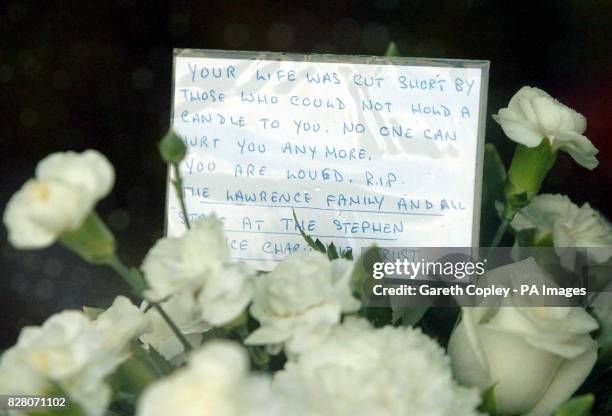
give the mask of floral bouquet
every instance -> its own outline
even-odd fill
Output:
[[[429,308],[371,308],[360,302],[365,272],[351,254],[301,233],[313,250],[289,255],[271,272],[261,273],[231,259],[220,221],[214,215],[192,223],[183,236],[162,238],[151,248],[139,267],[126,266],[118,256],[115,238],[94,210],[98,201],[110,193],[115,179],[112,164],[96,150],[53,154],[39,162],[35,175],[10,200],[3,217],[13,247],[32,250],[59,243],[90,263],[113,268],[132,288],[105,309],[89,307],[56,313],[39,327],[24,327],[15,346],[3,352],[0,362],[0,394],[16,406],[6,414],[107,416],[360,415],[499,415],[562,416],[612,413],[610,389],[612,338],[612,306],[604,300],[586,307]],[[523,87],[495,117],[507,136],[518,144],[507,172],[493,145],[486,145],[483,219],[496,225],[492,247],[505,240],[519,247],[550,246],[564,259],[571,247],[600,247],[593,261],[599,265],[609,260],[612,243],[612,226],[587,204],[578,207],[564,195],[538,195],[539,190],[561,149],[588,170],[597,167],[597,150],[584,135],[586,119],[537,88]],[[174,185],[187,220],[179,166],[187,151],[181,139],[171,131],[160,143],[160,155],[174,169]],[[545,274],[538,262],[532,258],[494,269],[497,278]],[[27,402],[31,397],[64,398],[65,402],[55,401]]]

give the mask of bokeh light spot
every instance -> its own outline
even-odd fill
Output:
[[[168,29],[170,33],[174,36],[178,36],[186,34],[190,31],[191,27],[191,17],[190,13],[183,11],[178,11],[171,14],[168,23]]]
[[[39,117],[38,112],[32,109],[24,108],[26,109],[22,109],[20,114],[19,119],[22,125],[26,127],[31,128],[37,125]]]
[[[122,209],[114,209],[109,215],[107,219],[108,224],[113,230],[118,231],[124,231],[129,227],[130,223],[130,215],[126,210]]]
[[[276,23],[271,26],[268,31],[268,43],[272,49],[280,49],[287,50],[291,46],[293,42],[294,32],[292,27],[286,24],[282,23]]]
[[[9,65],[7,64],[4,64],[0,65],[0,83],[8,83],[12,80],[14,71],[13,72],[13,68]]]
[[[389,42],[390,38],[388,29],[383,25],[377,22],[373,22],[367,24],[363,29],[361,34],[362,42],[366,49],[370,52],[380,53],[384,52]]]
[[[62,68],[55,72],[52,79],[53,86],[58,90],[63,90],[68,89],[71,85],[72,81],[71,76],[68,71]]]
[[[238,48],[242,46],[249,41],[250,37],[250,32],[248,26],[241,23],[232,23],[225,26],[224,33],[224,40],[226,44],[232,48]]]
[[[132,76],[132,82],[135,88],[143,90],[149,89],[153,86],[154,78],[154,73],[148,68],[144,67],[140,67],[133,71]]]
[[[333,36],[335,43],[341,46],[351,46],[359,42],[361,32],[359,24],[353,19],[349,18],[344,18],[337,21],[333,29]]]
[[[54,297],[55,289],[55,283],[49,279],[44,278],[38,280],[35,285],[34,290],[34,296],[41,300],[48,300]]]

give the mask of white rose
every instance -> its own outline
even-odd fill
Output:
[[[352,296],[350,284],[353,266],[351,262],[342,259],[331,262],[322,253],[313,252],[309,253],[295,253],[288,256],[272,272],[260,276],[256,279],[252,305],[249,310],[251,314],[262,325],[245,340],[246,345],[270,345],[283,344],[288,352],[297,353],[304,349],[321,341],[327,334],[331,327],[339,323],[343,312],[348,313],[357,311],[361,303]]]
[[[229,260],[229,251],[223,234],[221,222],[213,215],[194,223],[192,228],[180,237],[169,237],[160,239],[145,257],[142,267],[145,279],[150,288],[145,294],[154,300],[162,299],[174,293],[189,289],[197,289],[205,283],[207,277],[220,271]]]
[[[335,416],[406,415],[457,416],[478,415],[477,407],[481,401],[477,389],[461,387],[453,380],[449,361],[442,348],[432,339],[413,328],[388,326],[377,329],[371,326],[366,320],[349,317],[340,325],[333,328],[329,336],[320,344],[301,353],[296,360],[287,363],[284,370],[276,373],[273,383],[273,391],[294,405],[286,414],[297,415]]]
[[[202,316],[204,320],[214,326],[221,326],[229,323],[240,315],[246,308],[252,299],[255,274],[249,267],[242,263],[228,266],[216,273],[209,276],[198,296],[198,300],[202,310]]]
[[[9,241],[16,247],[22,249],[31,249],[49,247],[63,233],[77,229],[93,209],[98,201],[109,193],[114,182],[114,169],[105,157],[95,150],[88,150],[82,153],[67,152],[51,154],[40,162],[36,170],[36,177],[26,182],[22,188],[10,199],[3,216],[3,221],[7,228]]]
[[[102,317],[98,324],[89,320],[81,311],[66,311],[53,315],[40,327],[27,327],[22,330],[16,345],[4,353],[0,362],[0,394],[48,394],[56,383],[72,400],[79,404],[88,416],[98,416],[103,414],[111,399],[111,387],[104,381],[128,356],[128,350],[124,347],[133,336],[139,336],[139,330],[143,329],[142,321],[135,325],[128,325],[132,329],[119,331],[124,336],[110,335],[106,329],[110,327],[109,322],[114,311]],[[120,299],[112,307],[126,308],[124,300]],[[115,321],[117,327],[121,327],[120,322]],[[131,316],[130,321],[135,322]]]
[[[501,126],[507,136],[514,141],[529,147],[537,147],[545,137],[549,140],[554,149],[561,149],[568,153],[579,164],[589,169],[593,169],[599,164],[596,157],[598,150],[583,133],[585,132],[587,123],[585,117],[572,109],[562,104],[545,92],[537,88],[524,86],[511,99],[507,108],[503,108],[493,117]]]
[[[598,328],[597,322],[582,308],[560,307],[515,307],[511,300],[505,300],[500,308],[481,307],[475,308],[463,308],[461,320],[452,333],[448,348],[456,378],[464,384],[485,388],[494,385],[497,408],[500,413],[515,414],[525,413],[530,416],[548,416],[562,403],[569,399],[589,374],[597,358],[597,344],[588,334]],[[501,285],[513,285],[522,280],[534,282],[539,277],[546,282],[545,275],[532,258],[521,262],[501,267],[488,273],[486,279]]]
[[[166,301],[161,304],[164,310],[177,326],[182,333],[193,347],[199,347],[202,341],[203,333],[209,330],[211,327],[202,320],[202,311],[200,306],[196,301],[190,291],[184,291],[172,296]],[[151,346],[166,359],[176,364],[182,363],[185,359],[185,352],[183,346],[167,323],[155,308],[151,308],[145,313],[151,323],[151,327],[149,331],[143,334],[140,339],[147,346]],[[142,306],[144,308],[148,306],[145,302]]]
[[[563,195],[542,194],[535,197],[530,204],[517,213],[511,224],[514,229],[518,231],[534,228],[536,229],[536,239],[553,238],[555,248],[560,257],[564,266],[572,267],[576,251],[571,248],[592,248],[586,252],[590,257],[599,263],[605,262],[612,254],[612,226],[609,221],[587,203],[579,207],[571,202],[567,196]]]
[[[235,416],[273,415],[281,413],[275,412],[274,398],[270,395],[269,382],[267,378],[250,375],[248,371],[248,358],[245,351],[239,345],[226,341],[212,341],[190,356],[187,366],[178,370],[171,375],[151,385],[140,398],[137,404],[136,416],[166,416],[170,415],[193,416],[212,415]]]

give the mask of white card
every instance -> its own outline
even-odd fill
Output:
[[[340,249],[352,248],[355,253],[372,244],[390,247],[470,247],[478,244],[480,194],[488,72],[488,62],[259,53],[182,50],[175,53],[172,126],[187,144],[188,154],[181,166],[187,210],[192,221],[215,212],[222,220],[233,259],[247,261],[260,270],[269,270],[289,253],[309,249],[293,219],[292,208],[306,233],[328,244],[332,242]],[[173,188],[169,184],[167,207],[167,235],[178,236],[185,231],[184,219]]]

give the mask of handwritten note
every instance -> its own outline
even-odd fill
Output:
[[[172,126],[188,146],[188,154],[181,166],[187,210],[192,220],[214,213],[222,219],[233,259],[244,259],[264,271],[290,253],[308,249],[291,214],[294,208],[303,231],[339,248],[356,250],[376,243],[382,246],[469,246],[477,242],[484,115],[488,62],[463,61],[417,61],[406,59],[356,58],[304,55],[255,54],[189,50],[175,54]],[[185,221],[176,197],[169,187],[167,210],[167,234],[179,235],[185,231]]]

